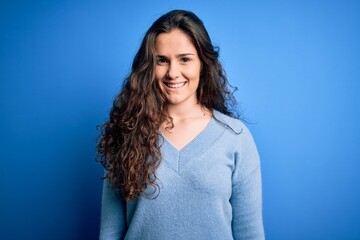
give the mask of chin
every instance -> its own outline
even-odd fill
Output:
[[[167,104],[173,105],[177,105],[182,103],[183,101],[184,100],[174,99],[168,99],[167,97]]]

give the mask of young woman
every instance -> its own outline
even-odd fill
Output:
[[[100,239],[152,239],[161,240],[184,239],[263,239],[261,180],[259,157],[251,135],[243,123],[235,118],[230,108],[235,101],[228,87],[228,82],[218,59],[218,55],[202,22],[196,15],[189,11],[174,10],[164,15],[154,22],[147,32],[133,62],[131,74],[125,81],[123,88],[115,100],[110,113],[110,119],[103,125],[101,137],[97,147],[99,159],[106,171],[103,193],[100,233]]]

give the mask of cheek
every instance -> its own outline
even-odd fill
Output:
[[[199,80],[200,76],[200,67],[198,68],[193,68],[188,70],[190,71],[187,71],[188,78],[194,80],[192,81],[196,81]]]
[[[155,78],[158,80],[160,80],[164,78],[166,74],[166,70],[164,68],[160,67],[155,67],[154,72],[155,74]]]
[[[158,80],[162,77],[160,77],[160,73],[159,68],[155,67],[157,68],[154,69],[155,79]]]

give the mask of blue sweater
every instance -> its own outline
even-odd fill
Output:
[[[100,235],[101,240],[119,239],[154,240],[188,240],[192,239],[196,240],[257,239],[264,239],[264,233],[262,221],[262,201],[260,163],[256,147],[249,131],[242,122],[214,110],[214,116],[219,122],[212,118],[206,128],[194,139],[179,151],[175,148],[164,138],[161,148],[163,158],[157,172],[157,176],[159,180],[160,194],[154,199],[140,198],[134,201],[128,202],[121,200],[115,192],[108,187],[105,180],[103,190]],[[227,124],[233,131],[222,123]]]

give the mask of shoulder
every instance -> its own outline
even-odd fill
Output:
[[[245,132],[249,132],[248,128],[246,126],[241,120],[231,117],[220,112],[216,110],[213,111],[213,116],[215,120],[221,124],[231,132],[237,135],[245,131]]]
[[[237,146],[241,148],[242,152],[248,149],[252,149],[252,150],[256,149],[256,148],[253,137],[250,131],[246,125],[240,120],[226,115],[218,111],[214,110],[213,114],[214,118],[218,124],[225,128],[226,135],[229,141],[230,143],[230,141]]]
[[[259,163],[259,158],[257,148],[255,142],[251,133],[246,125],[240,120],[226,115],[217,111],[214,111],[214,118],[216,118],[218,123],[224,127],[226,134],[224,134],[226,145],[231,148],[232,148],[234,153],[245,166],[252,166],[249,168],[254,169]]]
[[[214,111],[214,118],[216,118],[220,125],[228,129],[224,131],[227,133],[224,135],[226,144],[232,151],[234,155],[235,167],[233,175],[234,179],[234,183],[240,182],[245,179],[249,176],[255,171],[260,169],[260,160],[256,145],[254,141],[253,137],[251,133],[247,127],[241,120],[228,116],[217,111]]]

